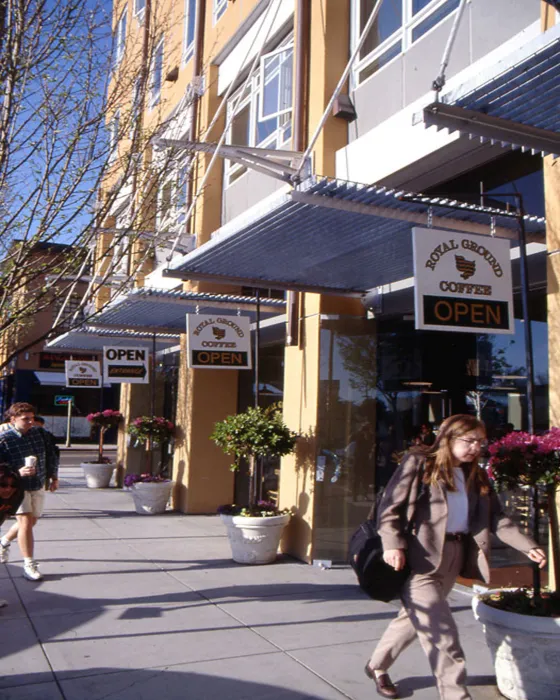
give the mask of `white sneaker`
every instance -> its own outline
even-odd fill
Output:
[[[0,608],[2,608],[8,605],[8,602],[4,599],[0,599]]]
[[[39,571],[37,562],[31,561],[30,563],[24,564],[23,571],[23,576],[27,579],[33,581],[40,581],[43,577]]]
[[[6,564],[9,560],[10,549],[10,545],[3,545],[0,541],[0,563]]]

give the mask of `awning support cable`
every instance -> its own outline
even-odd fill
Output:
[[[349,75],[351,69],[357,57],[380,10],[383,0],[378,0],[375,4],[360,36],[357,44],[335,89],[327,105],[320,121],[304,153],[299,166],[296,172],[292,177],[292,182],[297,185],[301,180],[301,173],[311,154],[317,140],[330,114],[335,101],[342,89]]]
[[[252,79],[254,71],[259,63],[270,33],[279,11],[282,0],[276,0],[276,4],[275,11],[259,50],[256,55],[234,106],[227,120],[213,155],[188,209],[185,215],[185,228],[189,222],[199,197],[204,189],[209,178],[215,162],[220,155],[220,148],[224,143],[227,136],[230,125],[233,120],[238,105],[243,98],[247,84]],[[174,254],[179,241],[183,234],[181,230],[175,238],[170,252],[166,259],[169,264]],[[225,103],[228,96],[232,89],[236,79],[240,72],[244,62],[239,66],[237,74],[230,84],[227,92],[219,107],[219,112]],[[264,16],[261,28],[265,26],[266,21],[272,8],[275,4],[275,0],[271,0]],[[258,37],[260,32],[256,32],[252,43],[247,51],[246,58],[247,59]],[[204,138],[207,137],[217,118],[218,111],[205,133]],[[192,168],[195,161],[193,157],[188,173]]]
[[[446,81],[445,74],[450,58],[451,53],[458,31],[463,12],[467,2],[467,0],[461,0],[455,17],[447,43],[445,47],[440,67],[440,72],[432,84],[432,88],[435,92],[435,101],[438,101],[439,95],[444,86]]]

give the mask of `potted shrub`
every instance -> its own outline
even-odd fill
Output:
[[[144,473],[142,474],[127,474],[124,479],[124,485],[130,492],[132,496],[136,512],[140,514],[159,514],[164,513],[170,496],[172,484],[171,480],[159,474]]]
[[[174,433],[174,424],[165,418],[156,416],[140,416],[132,421],[127,429],[128,434],[134,439],[136,445],[145,445],[147,464],[146,472],[139,474],[127,474],[124,479],[124,484],[131,494],[133,499],[136,512],[142,514],[159,514],[165,512],[168,501],[171,493],[172,481],[161,474],[152,474],[151,469],[151,459],[154,445],[164,443],[171,439]]]
[[[98,428],[99,432],[98,451],[97,458],[92,461],[81,462],[81,467],[84,473],[86,479],[86,483],[89,488],[108,488],[115,465],[112,463],[110,458],[104,456],[103,452],[104,444],[104,438],[106,431],[110,428],[118,426],[124,416],[118,410],[106,409],[105,410],[89,414],[87,418],[91,425]]]
[[[232,470],[238,470],[242,458],[249,461],[249,492],[246,505],[228,504],[220,507],[218,511],[227,528],[234,561],[247,564],[264,564],[275,560],[282,531],[291,517],[288,509],[281,510],[273,503],[260,500],[260,472],[263,457],[281,457],[293,452],[298,436],[284,424],[280,408],[278,404],[265,408],[248,408],[245,412],[229,416],[222,421],[216,423],[210,438],[227,454],[233,456]]]
[[[494,659],[498,690],[510,700],[547,700],[559,697],[560,676],[560,594],[555,591],[541,591],[539,569],[535,568],[533,589],[498,589],[473,597],[474,616],[483,624],[487,642]],[[553,428],[541,436],[522,432],[512,432],[490,446],[489,475],[499,488],[531,487],[533,534],[538,533],[539,509],[539,489],[546,489],[549,513],[551,517],[551,533],[555,565],[558,566],[558,528],[555,510],[555,498],[560,478],[560,429]]]

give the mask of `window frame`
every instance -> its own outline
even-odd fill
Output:
[[[118,66],[124,57],[126,46],[127,16],[127,9],[126,5],[117,23],[115,29],[115,48],[114,67]]]
[[[146,0],[134,0],[133,5],[133,11],[134,17],[136,17],[139,23],[142,23],[144,19],[145,13],[146,4]],[[142,6],[139,9],[138,5],[142,2]]]
[[[152,109],[160,103],[163,84],[164,62],[164,37],[162,36],[155,46],[153,59],[152,60],[150,70],[150,91],[149,108]],[[157,87],[157,93],[154,92],[157,63],[159,59],[160,50],[161,52],[161,65],[159,75],[159,84]]]
[[[399,0],[402,4],[402,22],[400,27],[385,39],[376,47],[354,65],[352,73],[352,86],[357,87],[402,55],[406,54],[411,47],[428,35],[444,21],[452,17],[458,8],[459,0],[432,0],[424,7],[413,15],[413,0]],[[352,49],[355,47],[361,33],[361,0],[353,0],[351,11],[351,39]],[[414,39],[413,34],[416,29],[448,3],[455,1],[458,5],[445,14],[430,27],[420,36]],[[360,78],[361,74],[386,55],[393,51],[399,43],[401,48],[386,60],[381,62],[380,66],[367,74],[365,78]]]
[[[225,12],[227,8],[229,0],[213,0],[213,14],[212,12],[213,20],[213,25],[216,25],[221,18]]]
[[[187,63],[193,56],[196,30],[196,22],[197,0],[185,0],[185,20],[184,27],[183,50],[183,63]],[[193,24],[193,33],[192,40],[188,43],[188,35],[191,18],[191,13],[194,17]]]
[[[120,120],[120,109],[117,109],[112,116],[109,127],[109,162],[113,162],[116,158],[118,153],[119,138]]]
[[[293,53],[294,49],[293,44],[285,46],[281,46],[276,49],[261,56],[259,68],[260,80],[258,87],[260,94],[258,119],[262,121],[273,119],[292,112],[293,104],[282,109],[280,106],[282,92],[286,87],[283,83],[284,67],[289,61],[291,65],[289,84],[290,93],[293,101]],[[274,76],[275,69],[272,75],[267,80],[265,63],[276,56],[280,56],[285,53],[290,54],[287,60],[281,61],[278,70],[279,83],[278,94],[278,108],[276,111],[266,115],[264,113],[264,93],[266,85]]]
[[[173,162],[167,171],[161,174],[157,191],[156,218],[156,229],[158,233],[165,232],[178,233],[181,226],[185,227],[185,214],[186,216],[190,181],[189,174],[190,158],[183,158]],[[162,211],[162,198],[167,187],[169,194],[169,200],[165,212]]]
[[[292,97],[292,103],[289,109],[282,109],[261,119],[262,113],[261,105],[263,101],[262,69],[260,64],[245,88],[245,83],[232,93],[227,105],[226,120],[229,125],[226,138],[226,144],[243,146],[243,144],[232,144],[232,133],[234,121],[231,117],[234,107],[236,116],[249,106],[249,135],[247,147],[271,148],[275,150],[281,150],[292,138],[293,90],[293,62],[294,40],[293,34],[289,33],[274,50],[262,56],[261,60],[282,52],[291,51],[292,79],[291,85]],[[247,167],[225,158],[224,171],[224,189],[228,188],[247,171]],[[258,141],[258,122],[265,124],[275,118],[278,120],[277,128],[262,140]],[[246,90],[243,98],[238,99],[242,90]]]

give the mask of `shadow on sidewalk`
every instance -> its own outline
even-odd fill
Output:
[[[330,685],[300,666],[302,678],[299,685],[310,690],[295,691],[283,684],[281,670],[275,671],[273,659],[264,660],[265,655],[258,658],[265,661],[258,669],[248,670],[247,659],[226,659],[222,661],[197,662],[196,666],[213,666],[216,671],[208,673],[193,672],[186,666],[182,666],[180,671],[173,668],[134,669],[100,668],[88,669],[87,676],[79,676],[79,671],[56,673],[56,679],[64,695],[64,700],[104,700],[110,696],[121,700],[152,700],[159,697],[168,700],[248,700],[324,700],[328,698],[343,698]],[[24,686],[31,693],[16,697],[51,700],[62,699],[48,674],[30,674],[10,677],[10,687],[0,689],[0,698],[12,697],[9,693],[16,690],[16,686]],[[236,677],[236,661],[240,662],[242,674],[253,676],[263,675],[262,680],[249,680]],[[218,670],[227,664],[227,672]],[[46,690],[45,684],[50,682],[50,692]],[[312,685],[319,689],[312,691]]]

